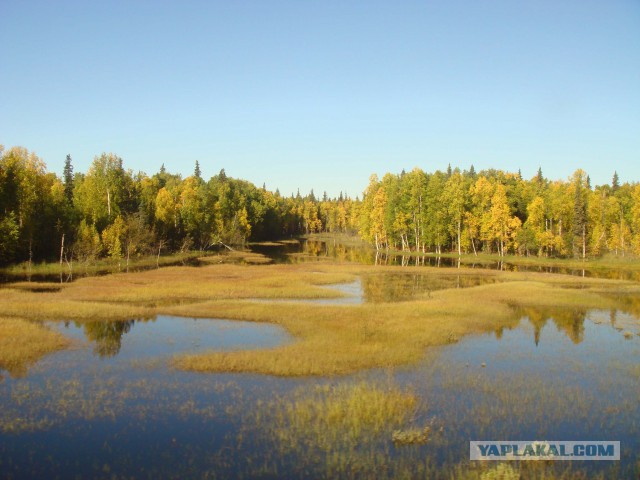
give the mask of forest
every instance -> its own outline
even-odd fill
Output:
[[[356,234],[378,249],[394,249],[408,252],[513,255],[590,258],[609,253],[620,256],[640,255],[640,183],[621,183],[615,172],[610,185],[592,186],[587,172],[578,169],[568,180],[548,180],[540,170],[532,179],[523,179],[521,174],[496,170],[474,171],[449,168],[428,173],[419,168],[397,174],[372,175],[362,198],[315,196],[314,192],[286,196],[226,175],[224,169],[206,181],[196,160],[192,176],[185,177],[165,171],[164,165],[152,176],[125,168],[122,158],[108,152],[95,157],[86,173],[74,172],[71,156],[67,156],[61,177],[49,171],[41,158],[22,147],[0,148],[0,264],[30,261],[90,261],[103,257],[128,260],[138,256],[241,245],[249,241],[269,240],[319,232]]]

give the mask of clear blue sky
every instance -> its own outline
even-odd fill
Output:
[[[579,166],[587,170],[594,184],[609,182],[615,169],[623,181],[640,181],[640,0],[428,1],[172,1],[38,1],[0,0],[0,144],[25,146],[43,158],[50,170],[61,173],[66,154],[71,153],[76,171],[85,171],[95,156],[105,151],[119,154],[129,168],[155,174],[163,162],[169,171],[191,174],[197,158],[206,178],[225,168],[227,173],[288,194],[300,187],[301,192],[361,194],[371,173],[397,172],[418,166],[428,171],[452,166],[520,170],[526,178],[534,175],[539,165],[549,178],[566,178]]]

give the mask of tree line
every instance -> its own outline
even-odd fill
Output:
[[[125,168],[121,158],[111,152],[96,156],[86,173],[74,172],[71,156],[67,156],[62,177],[47,171],[45,164],[38,156],[22,147],[14,147],[7,150],[0,149],[0,263],[40,260],[72,260],[87,261],[106,256],[116,259],[124,259],[154,253],[209,249],[217,245],[239,245],[249,241],[267,240],[323,231],[346,232],[355,229],[353,210],[358,203],[341,194],[337,199],[316,198],[313,192],[303,197],[299,194],[288,197],[258,187],[247,181],[228,177],[223,169],[207,181],[202,178],[199,163],[195,164],[194,173],[186,178],[167,172],[163,166],[152,176]]]
[[[623,256],[629,253],[640,255],[640,184],[620,184],[618,174],[614,173],[611,184],[593,187],[586,172],[579,169],[566,181],[545,179],[541,170],[530,180],[523,179],[520,173],[509,173],[492,169],[476,173],[473,166],[469,170],[449,169],[428,174],[418,168],[398,175],[387,174],[380,180],[375,174],[371,177],[360,207],[360,235],[379,249],[393,248],[408,251],[432,252],[485,253],[587,258],[601,255],[608,252]]]
[[[428,173],[418,168],[411,171],[372,177],[361,199],[346,196],[317,198],[315,194],[283,196],[240,179],[229,178],[224,170],[205,181],[196,160],[193,175],[185,177],[167,172],[163,166],[152,176],[125,168],[121,158],[109,152],[96,156],[86,173],[74,172],[71,156],[67,156],[62,176],[47,171],[45,163],[35,154],[22,147],[0,148],[0,264],[34,260],[87,261],[106,256],[116,259],[189,250],[206,250],[219,245],[239,245],[249,241],[267,240],[318,232],[345,232],[357,234],[377,248],[421,252],[491,253],[567,257],[592,257],[611,252],[617,255],[640,254],[640,184],[620,183],[616,173],[610,185],[592,187],[588,174],[578,169],[567,181],[550,181],[539,172],[533,179],[525,180],[519,173],[450,169]]]

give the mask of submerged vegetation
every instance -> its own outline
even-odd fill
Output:
[[[353,384],[329,385],[318,386],[310,392],[304,389],[289,395],[284,399],[277,399],[265,405],[274,417],[274,440],[283,444],[288,448],[297,449],[311,446],[327,450],[340,449],[339,445],[351,448],[391,428],[401,426],[410,419],[417,405],[417,399],[415,395],[392,386],[386,386],[362,382]]]

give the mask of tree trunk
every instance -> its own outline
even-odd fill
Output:
[[[64,249],[64,245],[65,235],[63,232],[61,239],[60,259],[60,265],[62,268]]]
[[[159,259],[161,251],[161,249],[163,245],[163,241],[161,239],[159,242],[157,258],[157,268],[159,268]]]
[[[28,265],[29,273],[31,272],[32,260],[33,256],[32,247],[32,239],[30,236],[29,243],[29,256]]]
[[[621,209],[620,224],[620,245],[623,258],[625,255],[624,234],[623,227],[623,217],[622,215],[623,213]]]

